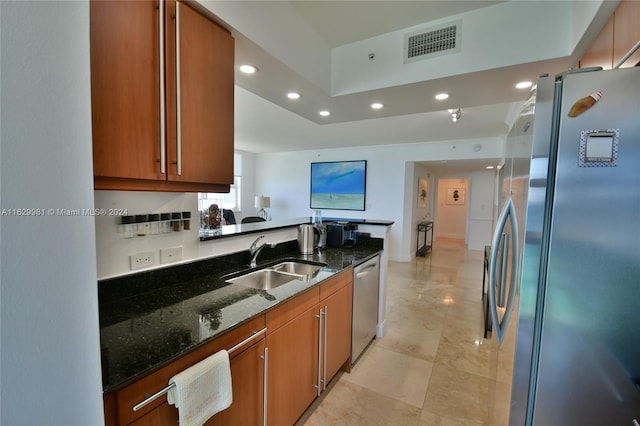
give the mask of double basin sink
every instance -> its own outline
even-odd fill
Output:
[[[276,288],[291,281],[296,280],[308,281],[317,276],[320,270],[327,265],[323,263],[297,260],[284,260],[278,263],[255,270],[235,273],[223,278],[226,282],[260,290],[268,290]]]

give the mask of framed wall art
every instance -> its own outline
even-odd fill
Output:
[[[366,198],[366,173],[367,163],[365,159],[358,161],[316,162],[311,164],[310,209],[357,210],[364,211]]]
[[[428,184],[426,179],[419,177],[418,180],[418,204],[420,208],[424,208],[427,206]]]
[[[446,205],[464,205],[466,196],[466,188],[449,188],[447,191]]]

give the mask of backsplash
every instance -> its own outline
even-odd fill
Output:
[[[191,229],[139,236],[132,238],[124,238],[120,215],[104,215],[95,217],[96,238],[97,274],[98,280],[126,275],[143,271],[157,269],[201,259],[246,251],[257,236],[252,234],[201,242],[199,238],[199,230],[196,223],[191,224]],[[197,218],[197,193],[175,193],[128,191],[95,191],[95,208],[107,211],[126,211],[126,215],[133,215],[172,212],[191,212],[191,218]],[[291,228],[265,232],[265,242],[276,243],[297,239],[297,228]],[[170,263],[161,264],[161,249],[180,249],[183,259],[173,258]],[[132,271],[130,257],[134,255],[146,260],[150,257],[150,265]]]

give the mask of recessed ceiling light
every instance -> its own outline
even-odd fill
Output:
[[[246,64],[242,65],[239,68],[240,71],[246,74],[252,74],[256,72],[257,70],[258,69],[254,66]]]
[[[531,87],[533,83],[530,81],[523,81],[518,83],[514,86],[518,89],[525,89]]]
[[[486,169],[494,169],[494,166],[486,166]]]
[[[295,92],[291,92],[287,94],[287,96],[289,99],[296,100],[300,98],[302,96],[299,93]]]
[[[435,99],[439,100],[443,100],[448,99],[449,95],[448,93],[440,93],[436,95],[435,94]]]
[[[330,111],[324,110],[323,110],[318,113],[322,116],[326,116],[325,117],[330,115],[331,114]]]
[[[372,109],[379,109],[383,108],[384,105],[382,103],[376,102],[378,103],[373,103],[370,105]]]

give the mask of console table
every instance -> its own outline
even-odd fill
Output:
[[[417,228],[416,255],[417,256],[426,256],[428,252],[432,249],[433,243],[433,221],[426,221],[418,223]],[[421,234],[423,234],[423,244],[420,246]]]

